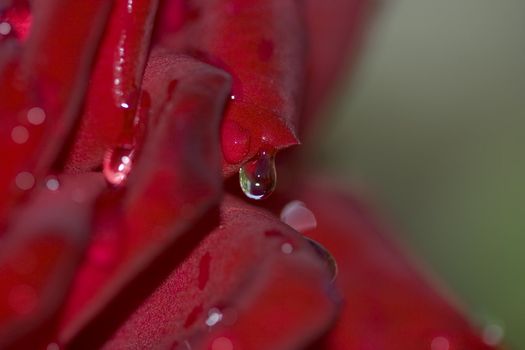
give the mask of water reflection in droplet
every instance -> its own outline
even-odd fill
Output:
[[[223,316],[222,312],[218,309],[217,308],[213,308],[208,311],[208,317],[205,322],[207,326],[211,327],[215,325],[221,321],[223,317]]]
[[[300,201],[295,200],[288,203],[282,210],[280,215],[281,221],[282,221],[293,228],[297,231],[302,232],[313,229],[317,228],[317,221],[315,216],[312,211],[308,209],[304,203]]]
[[[12,129],[11,134],[11,139],[17,144],[23,144],[28,141],[29,137],[29,133],[27,129],[23,126],[17,126]]]
[[[15,181],[16,186],[21,190],[27,190],[31,189],[34,185],[35,183],[35,179],[33,175],[29,172],[24,171],[17,174]]]
[[[318,242],[308,237],[304,236],[307,242],[312,246],[314,250],[321,258],[325,263],[328,270],[329,270],[332,282],[336,279],[338,272],[338,268],[337,263],[335,259],[331,253],[322,245]]]
[[[103,173],[107,182],[114,186],[120,186],[125,183],[132,168],[135,151],[134,147],[129,145],[121,145],[107,151],[103,163]]]
[[[260,200],[268,197],[275,190],[277,178],[275,166],[275,152],[263,150],[253,159],[240,168],[239,173],[240,186],[246,196],[251,199]]]

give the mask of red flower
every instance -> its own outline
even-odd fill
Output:
[[[432,287],[385,235],[365,207],[338,187],[304,175],[303,166],[293,158],[279,166],[280,186],[274,195],[257,207],[243,199],[237,187],[224,180],[239,170],[242,191],[250,198],[263,199],[274,190],[276,178],[274,163],[276,152],[296,144],[349,54],[355,54],[372,2],[365,0],[165,0],[94,0],[89,2],[64,0],[0,1],[0,145],[5,152],[0,177],[0,226],[3,235],[0,250],[0,348],[92,348],[265,349],[488,349],[458,311]]]

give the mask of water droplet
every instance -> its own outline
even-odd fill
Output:
[[[45,121],[46,117],[45,111],[41,108],[37,107],[32,107],[34,108],[29,109],[27,113],[27,118],[28,122],[34,125],[39,125],[43,123]]]
[[[0,25],[0,35],[2,35],[6,36],[10,34],[12,30],[12,26],[7,22],[1,22]]]
[[[198,286],[200,290],[203,290],[209,280],[210,268],[211,257],[209,253],[205,253],[207,254],[204,254],[200,261],[199,266]]]
[[[59,189],[60,185],[59,181],[57,180],[59,179],[54,176],[50,176],[46,178],[45,183],[47,189],[51,191],[56,191]]]
[[[207,326],[211,327],[215,325],[221,321],[223,317],[223,315],[220,310],[216,308],[213,308],[208,311],[208,317],[205,322]]]
[[[332,283],[336,279],[338,272],[338,268],[337,263],[335,259],[331,253],[322,245],[318,242],[308,237],[303,236],[306,241],[312,246],[314,250],[321,258],[325,262],[326,266],[330,273]]]
[[[290,254],[292,253],[294,249],[292,244],[287,242],[281,245],[281,251],[285,254]]]
[[[250,161],[240,168],[239,173],[240,186],[246,196],[251,199],[260,200],[266,198],[275,190],[276,184],[276,180],[275,157],[274,152],[265,151],[261,151],[255,159]]]
[[[103,163],[103,173],[108,183],[115,186],[120,186],[124,184],[132,168],[133,163],[133,159],[135,152],[135,148],[129,145],[121,145],[107,151]]]
[[[22,190],[28,190],[32,188],[35,182],[35,178],[34,177],[31,173],[23,171],[25,172],[22,172],[18,173],[15,179],[15,183],[18,188]]]
[[[236,164],[244,160],[245,157],[249,151],[250,145],[250,135],[248,131],[242,127],[237,122],[230,120],[224,120],[224,121],[221,127],[221,144],[224,157],[227,162],[231,164]]]
[[[302,232],[313,229],[317,228],[317,223],[316,218],[312,211],[309,210],[304,203],[300,201],[294,200],[285,205],[281,212],[280,217],[283,222],[290,226],[297,231]]]
[[[434,337],[431,343],[431,350],[449,350],[450,346],[449,340],[446,338],[442,336]]]
[[[46,348],[46,350],[60,350],[60,348],[58,344],[54,342],[49,344],[48,344]]]
[[[490,346],[495,346],[499,345],[502,341],[504,336],[504,330],[502,326],[498,324],[488,324],[488,325],[484,327],[482,334],[482,338],[485,343]]]
[[[232,350],[234,349],[233,344],[231,340],[225,337],[218,337],[212,342],[211,349],[214,350]]]
[[[18,144],[24,144],[29,138],[29,133],[27,129],[23,126],[17,126],[12,129],[11,134],[12,141]]]

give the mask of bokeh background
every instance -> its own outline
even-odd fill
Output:
[[[317,161],[348,178],[355,184],[364,184],[405,241],[464,302],[476,323],[501,325],[506,343],[519,350],[525,342],[525,156],[525,0],[385,0],[375,20],[357,70],[353,72],[326,112],[333,118],[323,135],[322,148],[316,153]]]

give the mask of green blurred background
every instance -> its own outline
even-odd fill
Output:
[[[324,134],[323,148],[317,154],[318,161],[350,178],[354,183],[365,184],[406,241],[454,291],[465,302],[476,322],[500,324],[505,333],[505,341],[517,350],[525,344],[525,243],[525,135],[525,0],[385,0],[372,27],[368,44],[357,70],[340,91],[330,113],[334,119]]]

